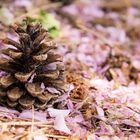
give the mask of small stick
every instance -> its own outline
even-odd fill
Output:
[[[31,140],[32,138],[33,133],[34,129],[33,131],[34,127],[34,104],[32,107],[32,119],[31,132],[29,136]]]
[[[44,136],[56,138],[67,139],[68,139],[68,136],[57,135],[49,134],[45,134]]]
[[[17,125],[15,126],[24,125],[28,126],[32,125],[32,122],[27,122],[24,121],[20,122],[6,122],[0,123],[0,126],[5,125]],[[34,122],[34,125],[44,125],[50,127],[54,126],[50,124],[49,124],[46,122]]]

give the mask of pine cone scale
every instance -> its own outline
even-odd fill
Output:
[[[35,99],[30,96],[26,95],[22,96],[19,100],[19,103],[22,107],[27,108],[31,108],[32,106],[33,104],[34,106],[35,100]]]
[[[3,40],[3,44],[4,43],[8,45],[11,45],[19,50],[21,50],[21,48],[20,44],[13,40],[9,38],[7,38]]]
[[[14,102],[18,100],[23,94],[23,90],[22,92],[18,87],[16,87],[12,89],[7,92],[7,95],[12,102]]]
[[[58,70],[54,70],[56,71],[47,71],[47,72],[43,74],[39,74],[39,76],[53,79],[57,79],[60,73]]]
[[[3,86],[1,87],[6,88],[13,84],[15,81],[15,80],[11,75],[7,75],[7,76],[0,77],[0,86]]]
[[[13,102],[8,99],[7,98],[7,102],[8,106],[12,107],[16,107],[18,104],[18,102]]]
[[[0,97],[2,97],[6,96],[7,93],[4,91],[0,90]]]
[[[27,84],[26,88],[29,93],[34,97],[36,97],[43,93],[43,88],[42,90],[39,83],[29,83],[31,84]]]
[[[14,74],[16,75],[15,76],[19,81],[23,82],[27,82],[27,81],[32,74],[34,72],[27,73],[18,72]]]

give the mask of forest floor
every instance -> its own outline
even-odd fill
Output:
[[[62,54],[66,70],[67,84],[69,88],[68,92],[60,98],[60,101],[65,101],[65,107],[58,110],[52,110],[60,112],[57,114],[64,114],[64,116],[60,115],[57,119],[52,117],[48,109],[44,110],[35,110],[34,107],[30,110],[25,110],[21,112],[14,109],[10,109],[6,107],[0,107],[0,140],[74,140],[140,140],[140,0],[81,0],[73,1],[64,5],[60,2],[49,2],[45,0],[33,1],[35,0],[7,0],[2,2],[0,0],[0,39],[7,37],[16,38],[13,33],[9,28],[9,25],[20,22],[27,17],[31,21],[35,20],[41,22],[45,28],[49,29],[51,35],[58,44],[58,52]],[[4,46],[0,43],[0,48]]]

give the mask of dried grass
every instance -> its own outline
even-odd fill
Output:
[[[0,136],[0,140],[30,140],[34,139],[37,140],[45,138],[47,139],[47,138],[51,140],[56,139],[67,140],[71,140],[71,139],[68,135],[62,134],[59,132],[53,129],[53,124],[51,124],[47,122],[40,122],[35,120],[34,117],[34,107],[32,107],[32,119],[28,119],[18,118],[13,118],[13,120],[11,120],[1,117],[0,120],[0,131],[1,129]],[[39,136],[39,138],[36,138],[36,136]],[[2,113],[4,112],[0,112],[0,114]]]

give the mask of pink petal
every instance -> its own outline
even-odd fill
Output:
[[[56,94],[60,94],[60,90],[59,92],[56,88],[52,87],[47,87],[46,89],[51,93]]]
[[[48,138],[44,136],[40,135],[36,135],[38,136],[34,136],[33,139],[34,140],[48,140]]]
[[[48,111],[50,116],[52,117],[56,117],[60,115],[64,116],[64,117],[68,116],[68,115],[70,112],[70,110],[62,110],[50,108],[48,108],[48,110],[46,111]]]
[[[56,70],[57,65],[55,64],[57,63],[50,63],[52,64],[48,64],[45,68],[48,70]]]
[[[98,89],[104,90],[105,89],[110,89],[110,87],[111,87],[109,82],[107,80],[99,79],[92,79],[90,82],[91,85]]]
[[[69,110],[73,110],[74,108],[74,106],[71,100],[69,99],[68,98],[67,106]]]
[[[47,117],[46,113],[42,113],[42,112],[35,111],[34,114],[34,119],[40,121],[46,121],[46,117]],[[20,113],[19,117],[22,118],[28,119],[32,119],[33,118],[33,114],[32,110],[25,110],[21,113]]]
[[[41,89],[44,90],[45,88],[45,86],[43,82],[41,84]]]
[[[119,137],[115,136],[111,139],[114,140],[121,140]]]
[[[103,120],[105,120],[104,111],[101,107],[97,106],[96,105],[97,114],[98,112],[98,117]]]
[[[138,124],[137,122],[127,119],[123,120],[121,120],[121,123],[131,126],[135,127],[139,127],[140,128],[139,122]]]
[[[98,106],[96,106],[97,114],[98,112],[99,117],[104,117],[104,112],[102,108]]]
[[[48,108],[49,115],[52,117],[55,117],[54,126],[55,129],[61,131],[65,132],[66,133],[70,134],[70,130],[69,129],[66,125],[66,123],[64,117],[68,116],[68,115],[70,112],[70,110],[61,110],[50,108]]]
[[[9,109],[6,107],[4,107],[0,106],[0,111],[3,112],[15,114],[19,114],[19,112],[13,109]]]
[[[69,129],[66,124],[65,119],[64,121],[64,116],[63,115],[60,115],[56,116],[54,123],[54,127],[55,129],[66,133],[69,134],[71,133]]]
[[[32,74],[32,75],[29,80],[28,83],[32,83],[34,78],[36,75],[36,73]]]

